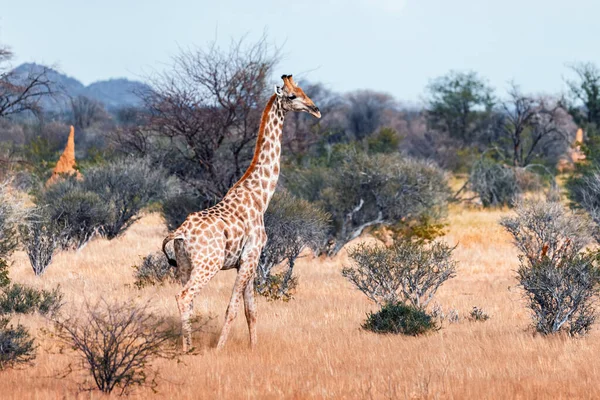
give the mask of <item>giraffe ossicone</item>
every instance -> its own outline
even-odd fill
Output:
[[[284,117],[288,111],[306,112],[318,118],[322,115],[313,102],[293,80],[291,75],[282,75],[283,86],[276,87],[262,114],[254,155],[250,165],[244,174],[219,203],[210,208],[190,214],[182,224],[163,240],[163,250],[172,265],[176,265],[184,288],[176,297],[182,323],[183,347],[184,353],[192,348],[190,317],[193,311],[193,299],[218,271],[236,268],[238,272],[217,347],[219,349],[224,346],[241,302],[243,301],[250,337],[251,347],[257,344],[256,328],[257,312],[254,297],[254,279],[261,252],[267,240],[264,225],[264,215],[276,187],[280,170],[281,139]],[[170,241],[174,241],[175,260],[171,259],[165,248]]]

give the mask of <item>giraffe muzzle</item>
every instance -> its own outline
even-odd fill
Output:
[[[311,106],[310,108],[309,106],[309,113],[315,117],[317,118],[321,118],[321,114],[319,108],[315,106]]]

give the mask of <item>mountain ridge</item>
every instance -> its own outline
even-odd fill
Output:
[[[35,63],[23,63],[12,70],[17,79],[27,76],[28,73],[39,71],[43,68],[48,68],[48,78],[60,88],[61,95],[54,99],[45,99],[43,102],[44,109],[51,111],[64,111],[70,109],[70,99],[79,96],[84,96],[102,103],[107,110],[131,107],[140,107],[143,103],[136,93],[144,92],[150,89],[148,85],[142,82],[121,77],[110,78],[93,82],[86,86],[82,82],[75,78],[67,75],[53,68]]]

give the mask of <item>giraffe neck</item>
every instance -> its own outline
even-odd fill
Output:
[[[253,201],[255,206],[262,212],[266,211],[271,198],[275,190],[279,176],[280,168],[281,137],[285,112],[281,104],[281,100],[274,94],[269,100],[262,114],[260,126],[253,158],[251,163],[243,176],[230,190],[228,194],[241,190],[249,192]]]

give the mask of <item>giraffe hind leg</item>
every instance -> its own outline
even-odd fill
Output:
[[[222,261],[218,261],[214,259],[207,258],[200,261],[191,261],[192,267],[191,275],[185,284],[181,292],[175,296],[180,314],[182,327],[183,352],[188,352],[192,347],[192,332],[190,319],[193,311],[193,302],[194,298],[201,289],[207,285],[210,280],[221,268]]]

